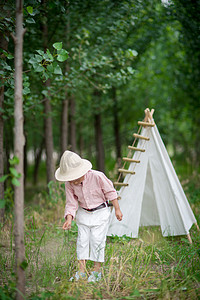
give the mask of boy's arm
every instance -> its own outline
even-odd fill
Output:
[[[120,221],[122,220],[123,215],[120,209],[119,204],[117,198],[113,200],[111,200],[111,201],[114,207],[115,211],[116,218]]]
[[[64,224],[63,225],[63,229],[66,230],[71,229],[71,223],[73,218],[72,215],[71,216],[70,214],[66,216],[66,220]]]
[[[123,215],[120,209],[119,204],[117,198],[117,194],[116,190],[115,190],[112,182],[106,177],[104,173],[101,173],[100,177],[99,175],[99,184],[101,189],[103,190],[106,200],[111,201],[115,209],[115,214],[117,219],[120,221],[122,220]]]
[[[65,212],[64,217],[66,221],[65,222],[63,225],[63,229],[66,230],[71,229],[71,225],[72,221],[75,217],[75,214],[78,208],[78,203],[77,199],[75,199],[72,187],[71,186],[68,182],[65,183],[66,197],[66,201]]]

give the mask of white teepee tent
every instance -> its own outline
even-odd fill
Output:
[[[126,235],[134,238],[138,237],[139,226],[143,226],[160,225],[163,236],[187,235],[190,242],[189,230],[194,222],[198,226],[195,218],[172,164],[152,117],[153,109],[151,113],[149,109],[145,110],[146,116],[144,122],[138,122],[139,125],[150,123],[148,126],[143,126],[140,135],[134,134],[135,137],[139,139],[137,147],[129,146],[129,149],[136,150],[131,158],[123,158],[130,163],[128,170],[123,169],[119,169],[119,171],[126,174],[123,183],[114,183],[122,186],[118,193],[120,199],[119,202],[123,215],[123,219],[120,223],[115,217],[114,210],[112,212],[110,226],[108,232],[109,236],[114,235],[121,236]]]

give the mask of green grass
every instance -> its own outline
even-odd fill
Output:
[[[200,299],[200,234],[194,225],[191,229],[192,244],[191,246],[185,236],[177,237],[163,238],[158,227],[140,228],[139,239],[132,239],[125,237],[108,237],[106,248],[106,260],[103,267],[103,278],[99,283],[75,282],[69,282],[69,278],[77,271],[76,248],[77,227],[74,222],[71,231],[65,233],[62,229],[64,205],[64,192],[63,187],[53,183],[50,187],[50,197],[44,191],[36,194],[32,200],[33,205],[28,204],[25,209],[25,254],[28,265],[26,269],[26,299],[51,299],[55,300],[74,299],[190,299]],[[12,217],[10,215],[0,234],[0,267],[1,271],[0,294],[0,299],[14,299],[15,288],[13,224]],[[200,206],[199,199],[200,193],[199,180],[197,176],[185,182],[184,186],[199,224]],[[92,268],[92,263],[88,261],[87,266],[88,274]]]
[[[69,279],[77,269],[76,255],[75,252],[77,231],[74,223],[71,232],[64,233],[61,228],[53,224],[51,225],[36,226],[36,222],[33,218],[26,231],[26,258],[28,265],[26,272],[26,281],[27,299],[198,299],[200,274],[199,269],[200,263],[199,252],[200,238],[195,229],[192,229],[193,245],[190,245],[185,237],[179,238],[170,238],[166,239],[161,236],[160,231],[156,228],[141,230],[140,239],[134,240],[127,238],[108,238],[106,249],[106,259],[103,270],[103,278],[101,282],[93,284],[89,284],[86,282],[69,282]],[[7,285],[12,293],[12,286],[10,286],[13,280],[12,272],[14,271],[14,252],[11,240],[4,239],[4,251],[1,251],[1,274],[3,281],[3,286]],[[93,264],[88,263],[87,267],[89,272]],[[8,234],[6,238],[10,238]],[[6,246],[6,241],[9,242]]]

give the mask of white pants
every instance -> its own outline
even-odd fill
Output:
[[[76,222],[78,227],[77,250],[77,260],[90,260],[98,262],[104,262],[104,254],[106,239],[107,232],[110,219],[110,208],[108,207],[102,208],[93,212],[89,212],[80,207],[79,208],[76,215]]]

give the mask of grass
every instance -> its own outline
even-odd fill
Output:
[[[69,279],[77,269],[76,254],[76,246],[77,228],[74,222],[70,232],[64,232],[62,228],[64,204],[64,191],[62,186],[52,184],[49,196],[43,192],[35,195],[32,201],[34,205],[29,202],[25,210],[25,254],[28,265],[26,269],[26,299],[50,299],[54,300],[75,299],[190,299],[200,299],[200,235],[194,226],[190,229],[193,242],[191,246],[185,236],[177,237],[163,238],[158,227],[140,228],[139,239],[132,239],[125,237],[111,237],[107,238],[105,261],[103,269],[103,278],[99,283],[75,282],[69,282]],[[0,232],[0,267],[1,271],[0,294],[0,299],[14,299],[15,288],[13,223],[11,215]],[[199,218],[200,212],[199,198],[200,192],[199,179],[197,176],[191,180],[184,182],[184,188],[190,200],[195,215]],[[92,263],[88,261],[87,266],[88,273],[92,268]]]

